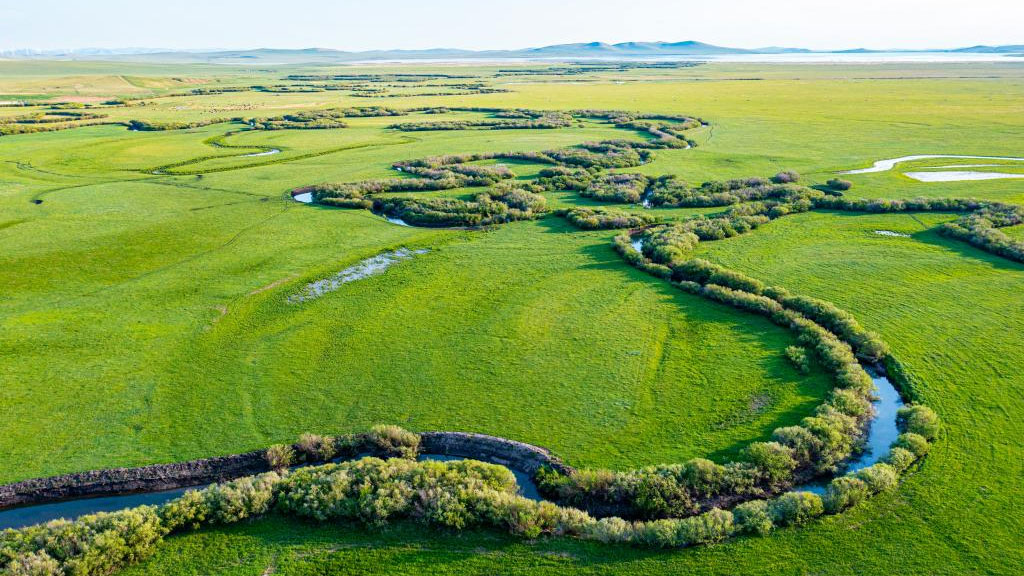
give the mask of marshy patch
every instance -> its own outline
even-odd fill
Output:
[[[299,292],[288,297],[287,302],[293,304],[313,300],[325,294],[336,290],[345,284],[380,274],[395,264],[429,252],[427,249],[410,250],[405,248],[401,248],[395,251],[383,253],[373,257],[365,259],[329,277],[309,283]]]
[[[889,237],[911,238],[910,234],[903,233],[890,230],[874,230],[873,234]]]
[[[917,171],[904,173],[904,175],[912,179],[922,182],[946,182],[969,181],[977,181],[1003,179],[1017,179],[1024,178],[1024,174],[1020,173],[969,171]]]

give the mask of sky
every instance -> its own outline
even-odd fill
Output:
[[[574,42],[671,41],[694,40],[730,47],[792,46],[816,49],[873,48],[946,48],[982,44],[1024,44],[1024,0],[698,0],[516,0],[500,3],[483,0],[244,0],[173,0],[157,2],[134,0],[0,0],[0,49],[46,49],[143,47],[181,49],[297,48],[318,47],[344,50],[450,48],[481,49],[512,49]]]

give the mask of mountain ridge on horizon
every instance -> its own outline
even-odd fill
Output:
[[[814,50],[805,48],[773,46],[749,49],[719,46],[692,40],[675,42],[656,41],[652,42],[635,41],[615,43],[591,42],[557,44],[512,50],[476,50],[452,48],[402,49],[351,51],[317,47],[295,49],[285,48],[221,49],[175,49],[131,48],[116,49],[90,48],[59,50],[45,50],[23,49],[0,50],[0,58],[27,59],[73,59],[94,60],[108,58],[119,60],[154,60],[170,62],[222,62],[230,60],[245,61],[262,60],[272,57],[285,57],[296,62],[322,63],[406,59],[410,60],[448,58],[475,59],[591,58],[595,59],[610,58],[733,55],[888,53],[1013,54],[1024,54],[1024,44],[1004,45],[982,45],[945,49],[878,49],[856,48],[836,50]]]

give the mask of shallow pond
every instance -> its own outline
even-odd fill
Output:
[[[309,283],[299,292],[288,297],[287,302],[292,303],[299,303],[315,299],[329,292],[336,290],[344,284],[369,277],[383,272],[395,264],[429,252],[425,249],[412,251],[405,248],[401,248],[394,251],[380,254],[363,260],[329,277]]]
[[[1003,160],[1020,161],[1024,162],[1024,158],[1016,157],[983,156],[963,155],[911,155],[902,157],[876,161],[872,167],[839,172],[839,174],[857,174],[883,172],[890,170],[900,163],[919,160],[940,158],[963,159]]]
[[[238,157],[256,157],[267,156],[280,153],[282,151],[279,149],[271,149],[266,151],[255,153],[245,154]]]
[[[379,214],[388,222],[397,225],[407,227],[413,227],[409,224],[402,219],[398,218],[391,217],[385,214]]]
[[[917,171],[904,173],[907,177],[923,182],[940,182],[971,181],[990,180],[1012,178],[1024,178],[1024,174],[1016,173],[988,172],[976,171]]]

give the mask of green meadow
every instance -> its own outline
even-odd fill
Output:
[[[395,131],[391,123],[435,121],[431,114],[345,119],[346,129],[251,131],[234,119],[357,106],[632,110],[698,116],[710,124],[688,132],[697,148],[655,151],[655,161],[626,171],[676,175],[692,183],[799,171],[808,184],[823,184],[838,171],[869,167],[874,161],[921,153],[1024,157],[1024,64],[823,65],[713,64],[677,69],[501,77],[489,66],[275,67],[259,71],[232,66],[0,61],[0,99],[43,105],[78,102],[112,122],[212,122],[195,128],[135,133],[119,123],[0,137],[0,483],[99,468],[153,464],[236,453],[294,440],[302,431],[337,435],[388,422],[414,431],[449,430],[480,432],[545,446],[574,466],[626,469],[704,456],[721,462],[811,413],[832,386],[825,371],[797,372],[783,354],[796,338],[767,320],[688,294],[632,268],[612,250],[613,231],[583,232],[556,215],[477,231],[399,227],[370,212],[299,204],[289,191],[310,184],[394,177],[393,162],[435,155],[540,150],[637,134],[594,121],[554,130]],[[743,537],[708,547],[654,551],[552,538],[527,541],[487,531],[448,533],[402,524],[380,529],[309,524],[277,517],[170,538],[157,555],[124,574],[492,574],[497,573],[1014,574],[1024,565],[1024,468],[1024,266],[937,234],[953,214],[858,214],[818,211],[776,220],[749,234],[699,245],[698,256],[797,292],[832,301],[882,336],[907,371],[915,394],[940,414],[944,429],[933,451],[897,488],[847,512],[760,538]],[[1024,203],[1024,178],[925,184],[902,173],[978,161],[934,159],[899,165],[891,171],[850,175],[852,198],[958,197]],[[190,93],[196,89],[281,84],[289,74],[395,74],[466,74],[475,80],[433,79],[428,86],[387,86],[390,98],[366,98],[349,91]],[[402,247],[427,251],[380,274],[346,284],[309,302],[293,303],[287,297],[364,259]],[[473,80],[508,92],[419,96]],[[569,191],[548,194],[549,208],[597,205]],[[655,209],[643,211],[671,220],[714,209]],[[507,163],[521,179],[534,178],[541,165]],[[24,114],[33,107],[1,107],[0,119]],[[422,195],[470,197],[474,190],[458,189]],[[479,113],[454,111],[443,119],[476,119]],[[1021,174],[1022,165],[981,169]],[[102,104],[125,97],[128,107]],[[1020,226],[1005,232],[1024,239]]]

